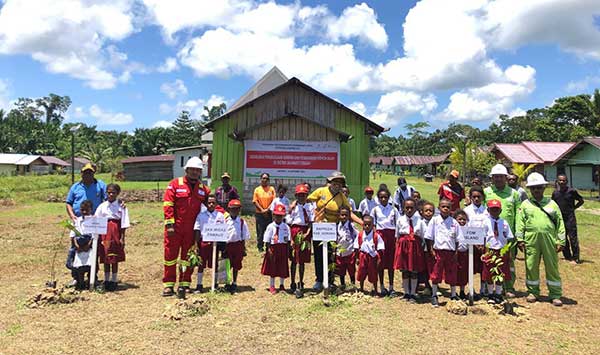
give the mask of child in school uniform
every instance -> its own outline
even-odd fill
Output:
[[[431,294],[432,289],[431,285],[429,281],[429,274],[433,267],[435,263],[435,259],[432,255],[423,236],[422,245],[424,254],[425,266],[425,271],[418,273],[418,284],[424,284],[425,287],[422,293],[427,296]],[[435,214],[436,209],[434,204],[425,200],[421,200],[418,202],[422,202],[417,210],[421,217],[421,221],[424,225],[425,231],[431,220]]]
[[[385,247],[382,235],[378,231],[374,229],[374,219],[369,215],[363,216],[363,230],[358,235],[354,243],[354,249],[357,254],[358,265],[356,277],[360,284],[360,291],[364,293],[364,282],[366,278],[372,284],[373,288],[372,294],[377,296],[377,290],[378,272],[381,268],[381,261]]]
[[[283,222],[286,213],[286,209],[284,205],[280,204],[275,206],[273,211],[274,221],[267,226],[264,236],[264,241],[268,246],[264,256],[261,272],[262,275],[270,276],[270,283],[269,292],[274,295],[278,292],[275,288],[275,277],[280,277],[280,282],[279,291],[285,291],[284,283],[284,279],[289,276],[289,270],[287,261],[288,257],[288,244],[290,240],[291,232],[289,226]]]
[[[435,307],[439,306],[437,293],[439,284],[444,281],[451,286],[451,300],[459,300],[456,294],[457,262],[457,249],[459,239],[462,239],[462,231],[460,226],[456,220],[450,215],[451,211],[451,202],[443,197],[439,203],[440,215],[434,216],[428,226],[425,235],[429,250],[435,259],[435,263],[430,273],[430,278],[432,285],[432,291],[431,304]]]
[[[502,207],[501,201],[493,199],[487,202],[489,217],[490,229],[492,232],[487,235],[485,242],[485,251],[494,255],[500,256],[500,250],[514,237],[509,225],[504,219],[500,218]],[[502,283],[496,284],[492,279],[493,274],[491,270],[494,267],[491,258],[484,258],[482,276],[487,283],[488,291],[488,303],[502,303],[503,299],[502,294]],[[504,281],[510,280],[511,276],[509,258],[509,254],[507,251],[502,257],[503,265],[499,267],[499,271],[504,277]]]
[[[291,242],[290,259],[291,283],[290,287],[291,291],[295,293],[298,298],[302,297],[302,291],[304,288],[304,280],[305,264],[311,262],[311,241],[310,226],[314,218],[314,205],[306,201],[309,190],[305,184],[298,184],[295,188],[296,202],[286,217],[286,222],[290,225],[291,237]],[[297,267],[299,272],[299,283],[296,285],[296,271]],[[305,235],[299,239],[298,234]]]
[[[81,203],[80,209],[81,216],[77,217],[73,222],[75,229],[79,232],[79,236],[74,230],[70,232],[71,245],[72,245],[67,258],[67,267],[72,271],[72,275],[76,282],[75,286],[77,290],[83,290],[89,287],[89,282],[86,285],[85,280],[86,273],[89,281],[90,266],[88,265],[78,266],[74,266],[74,260],[77,254],[82,253],[88,253],[92,246],[92,234],[86,234],[83,224],[84,218],[92,216],[92,203],[90,200],[86,200]]]
[[[237,199],[233,199],[228,202],[228,216],[226,219],[226,223],[228,227],[228,238],[226,246],[226,253],[231,265],[233,276],[232,284],[225,287],[232,293],[232,294],[237,291],[237,281],[239,270],[242,270],[242,263],[246,248],[245,243],[250,237],[249,228],[247,224],[239,215],[241,207],[241,202]]]
[[[472,186],[469,192],[469,198],[471,202],[464,210],[468,218],[468,226],[475,227],[481,227],[486,228],[489,220],[489,215],[484,203],[484,193],[481,186]],[[481,259],[482,253],[484,249],[484,246],[476,246],[474,249],[474,274],[480,274],[480,292],[474,295],[474,300],[478,300],[482,297],[487,295],[487,285],[485,281],[482,277],[482,269],[483,267]]]
[[[462,299],[467,299],[465,292],[465,287],[468,283],[468,267],[469,263],[468,254],[468,247],[466,244],[459,242],[457,252],[457,273],[456,286],[458,286],[460,290],[459,297]],[[453,216],[454,218],[462,228],[466,227],[468,223],[468,216],[464,210],[460,209],[455,211]]]
[[[390,192],[386,189],[379,189],[378,194],[379,204],[373,210],[373,216],[376,230],[382,234],[385,246],[382,259],[382,267],[379,272],[379,280],[381,288],[381,294],[384,296],[388,295],[392,296],[396,296],[394,289],[394,263],[396,244],[396,223],[400,216],[398,210],[389,202]],[[386,290],[384,286],[384,270],[388,271],[389,290]]]
[[[364,189],[364,193],[365,197],[359,204],[358,210],[361,214],[361,216],[370,215],[372,214],[372,210],[377,206],[378,202],[376,198],[374,198],[374,191],[372,187],[368,186]]]
[[[342,189],[342,193],[345,195],[348,200],[351,210],[351,212],[353,212],[357,211],[357,209],[355,201],[349,196],[350,192],[348,187],[343,187]]]
[[[107,234],[98,236],[100,237],[98,251],[100,262],[104,264],[104,289],[107,291],[116,291],[118,280],[118,263],[125,261],[125,230],[130,227],[130,222],[127,208],[122,206],[122,203],[117,199],[121,189],[119,185],[110,183],[107,187],[107,193],[108,199],[99,205],[94,216],[108,218],[107,230]]]
[[[422,221],[416,209],[416,202],[411,198],[404,200],[404,213],[398,220],[396,234],[396,252],[394,262],[394,269],[401,270],[402,274],[403,293],[404,291],[403,299],[412,303],[417,301],[416,293],[418,273],[426,270],[425,257],[422,242],[425,229],[425,225]]]
[[[290,209],[290,201],[285,195],[287,192],[287,188],[284,184],[279,184],[277,190],[277,197],[275,197],[270,206],[271,213],[272,212],[273,212],[276,205],[281,204],[285,206],[286,210],[286,214],[289,213]]]
[[[202,230],[206,224],[225,223],[225,217],[223,213],[216,210],[217,204],[217,200],[214,194],[207,195],[207,200],[206,210],[201,211],[197,216],[194,226],[194,231],[197,251],[200,259],[198,267],[197,285],[194,293],[203,293],[203,272],[206,267],[212,268],[212,242],[202,242]],[[185,289],[188,293],[189,287]],[[214,266],[217,267],[218,263]]]
[[[335,274],[340,277],[340,284],[342,289],[346,289],[345,277],[346,273],[349,275],[352,288],[355,284],[355,274],[356,274],[354,246],[355,240],[358,234],[350,218],[350,210],[344,206],[339,209],[339,219],[337,223],[336,257],[335,264],[336,262]]]

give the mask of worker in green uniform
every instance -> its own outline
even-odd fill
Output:
[[[560,209],[557,203],[551,199],[543,196],[547,183],[542,175],[538,173],[531,173],[527,179],[527,186],[530,190],[531,197],[522,203],[517,216],[515,234],[519,249],[524,251],[526,260],[526,284],[528,291],[527,302],[536,302],[540,294],[540,285],[539,268],[540,260],[543,258],[546,275],[546,280],[550,298],[553,306],[563,306],[560,298],[562,294],[562,288],[558,262],[558,253],[562,251],[565,244],[565,228]]]
[[[517,212],[521,204],[520,196],[518,192],[507,184],[507,180],[508,172],[505,166],[501,164],[497,164],[492,169],[490,175],[492,181],[492,185],[484,189],[485,203],[492,200],[500,200],[502,205],[502,210],[500,217],[506,221],[510,227],[511,231],[515,232],[515,221]],[[515,241],[509,241],[510,265],[511,279],[505,281],[503,287],[507,298],[515,297],[515,293],[514,285],[516,277],[515,270],[515,263],[517,247]]]

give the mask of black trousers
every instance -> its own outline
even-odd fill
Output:
[[[256,223],[257,243],[257,247],[260,251],[264,249],[264,234],[268,225],[272,222],[272,217],[270,212],[267,214],[255,214]]]
[[[315,268],[315,277],[317,282],[323,282],[323,255],[321,241],[313,241],[313,245]],[[328,264],[336,263],[335,262],[332,244],[328,243],[327,242],[328,250]],[[328,271],[329,285],[332,285],[334,281],[334,274],[333,270]]]
[[[575,214],[568,216],[564,219],[564,222],[566,231],[566,235],[565,246],[563,250],[563,255],[565,259],[578,261],[580,258],[578,237],[577,228],[577,224]]]

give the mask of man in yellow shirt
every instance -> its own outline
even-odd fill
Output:
[[[255,207],[256,230],[257,236],[257,245],[258,251],[262,253],[264,250],[263,236],[267,227],[272,221],[271,212],[269,208],[276,195],[274,187],[269,185],[270,177],[269,173],[263,173],[261,176],[261,185],[255,188],[253,195],[253,203]]]

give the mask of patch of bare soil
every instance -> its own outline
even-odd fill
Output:
[[[86,300],[79,291],[72,290],[66,290],[63,288],[47,288],[42,291],[34,295],[29,299],[27,301],[25,305],[29,308],[40,308],[51,305],[60,304],[66,304],[73,303],[79,301]]]
[[[206,299],[200,298],[202,299],[179,299],[170,304],[167,305],[165,310],[162,316],[170,320],[180,320],[187,317],[194,317],[201,316],[207,313],[209,309],[208,304]]]

